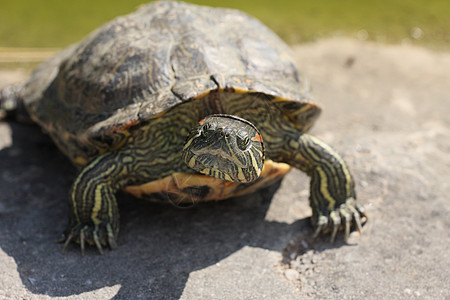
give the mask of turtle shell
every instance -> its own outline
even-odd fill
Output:
[[[292,123],[301,130],[307,130],[319,114],[320,108],[310,100],[309,92],[298,73],[290,50],[284,42],[259,21],[237,10],[205,7],[179,2],[155,2],[140,8],[133,13],[115,19],[96,30],[82,41],[59,53],[38,67],[24,89],[24,99],[31,117],[47,130],[64,153],[81,166],[90,159],[76,160],[80,157],[92,157],[97,154],[119,148],[127,134],[135,126],[152,118],[158,117],[167,110],[181,103],[202,97],[215,90],[229,90],[241,93],[256,92],[268,95],[281,108]]]

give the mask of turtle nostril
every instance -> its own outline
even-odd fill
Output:
[[[226,133],[225,136],[228,137],[231,135],[228,133]]]

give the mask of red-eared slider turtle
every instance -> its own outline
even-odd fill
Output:
[[[96,245],[100,252],[105,244],[115,249],[119,228],[119,215],[115,195],[117,191],[124,190],[136,196],[190,203],[228,198],[249,193],[278,181],[292,166],[305,172],[311,177],[310,198],[316,235],[322,232],[331,232],[332,241],[342,223],[347,239],[352,222],[359,231],[364,210],[356,203],[353,178],[345,162],[329,145],[306,133],[319,115],[320,108],[313,102],[298,73],[288,46],[260,22],[237,10],[205,7],[178,2],[156,2],[140,8],[134,13],[115,19],[95,31],[83,40],[42,63],[23,86],[3,90],[1,103],[5,107],[24,107],[32,120],[44,128],[64,154],[81,169],[70,193],[70,220],[65,233],[65,250],[71,241],[80,242],[83,254],[86,243]]]

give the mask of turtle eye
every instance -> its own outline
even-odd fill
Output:
[[[251,142],[249,137],[246,137],[242,138],[238,136],[236,140],[238,148],[243,151],[247,150],[250,145]]]

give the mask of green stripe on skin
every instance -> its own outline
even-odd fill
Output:
[[[125,178],[127,173],[127,164],[122,162],[127,161],[131,164],[127,156],[121,155],[120,151],[103,154],[94,160],[82,170],[72,186],[70,211],[71,215],[70,221],[65,233],[67,240],[74,238],[80,242],[82,254],[84,255],[85,243],[96,245],[100,253],[103,253],[102,246],[107,244],[112,248],[116,248],[116,241],[119,229],[119,215],[116,201],[115,194],[119,188],[125,185],[125,181],[121,182],[121,178]],[[63,251],[65,251],[68,244],[67,241]]]
[[[351,174],[345,162],[339,154],[328,145],[319,139],[305,134],[296,137],[293,135],[287,145],[285,161],[291,165],[305,172],[311,177],[310,188],[310,202],[313,212],[313,223],[317,227],[315,236],[321,232],[328,226],[329,218],[333,226],[332,231],[331,239],[334,240],[337,230],[341,223],[340,219],[343,218],[347,220],[354,218],[359,220],[359,214],[363,215],[363,212],[349,204],[348,199],[355,199],[354,182]],[[348,239],[349,229],[349,224],[345,223],[345,238]]]

